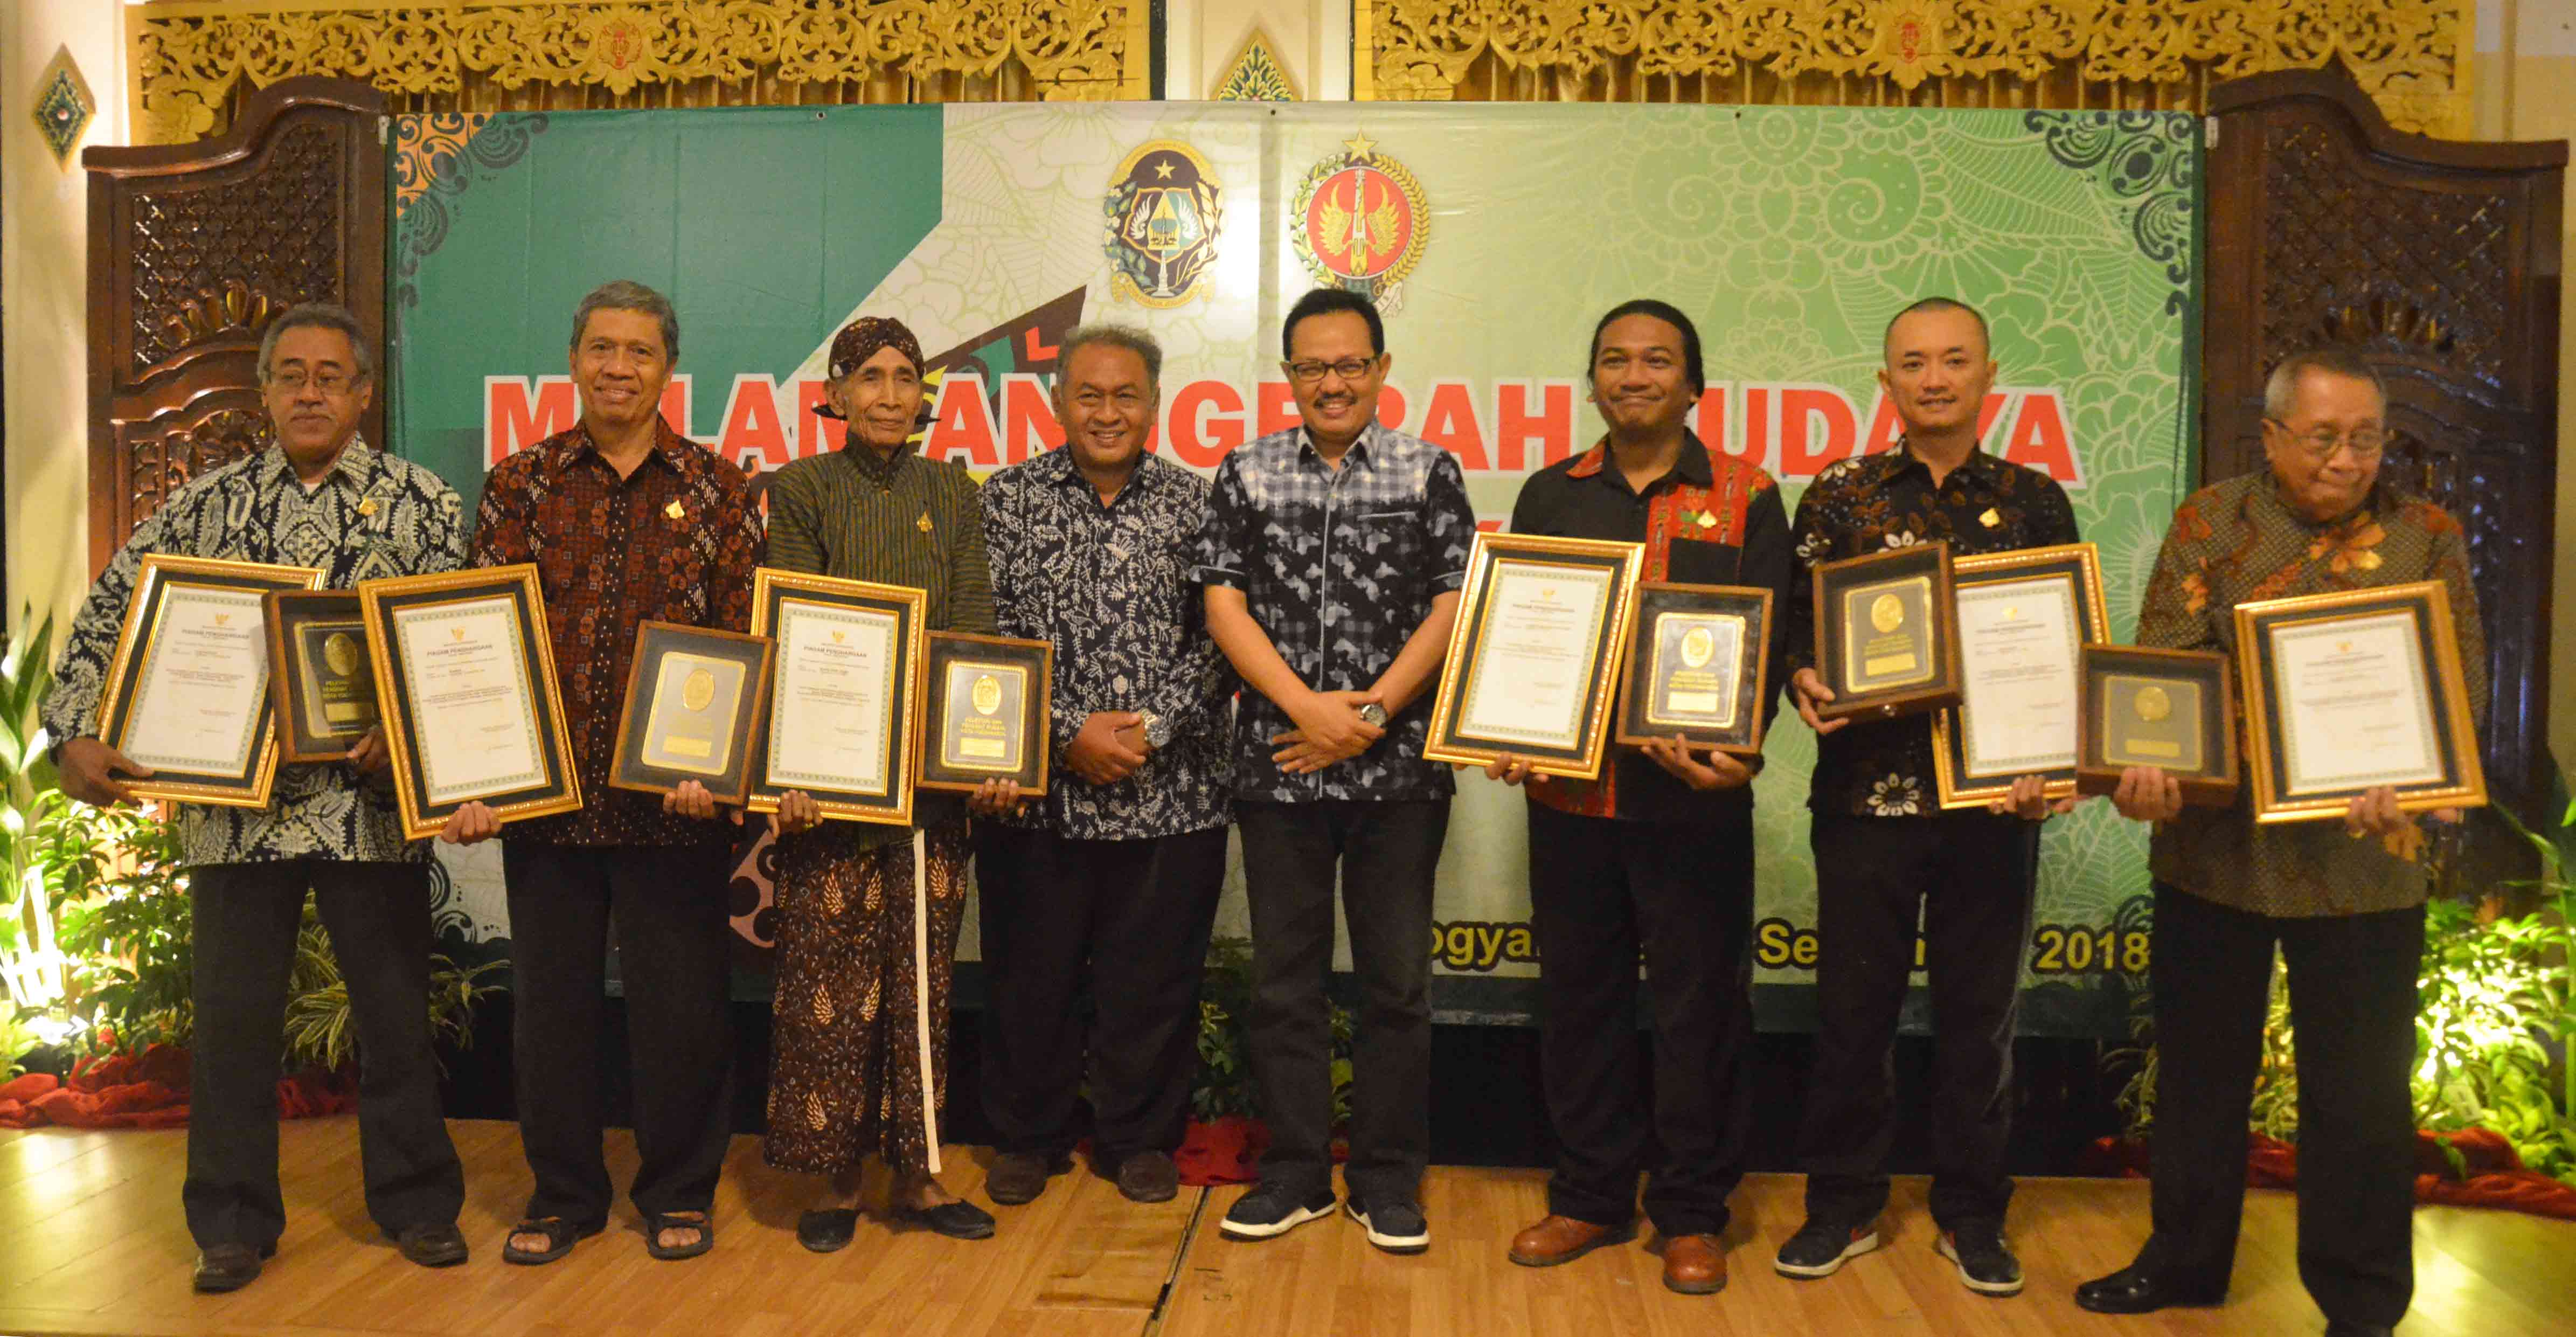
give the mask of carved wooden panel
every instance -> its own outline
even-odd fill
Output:
[[[230,133],[190,145],[90,150],[83,155],[90,182],[90,529],[92,569],[101,568],[135,527],[190,477],[268,444],[270,431],[256,386],[258,343],[270,319],[298,301],[328,300],[350,307],[381,354],[385,228],[382,94],[349,80],[301,79],[276,84],[252,97]],[[383,443],[383,395],[379,393],[362,429],[371,441]]]
[[[2244,79],[2215,89],[2205,313],[2203,479],[2218,479],[2261,468],[2262,382],[2280,357],[2328,344],[2360,352],[2389,382],[2392,447],[2382,467],[2386,481],[2430,496],[2465,524],[2484,618],[2493,701],[2483,743],[2494,794],[2529,819],[2548,788],[2547,687],[2554,519],[2560,253],[2565,143],[2458,143],[2393,132],[2340,68]]]

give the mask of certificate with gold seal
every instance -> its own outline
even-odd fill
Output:
[[[1043,793],[1049,776],[1053,645],[1049,642],[954,632],[931,632],[925,640],[925,745],[921,750],[916,785],[927,790],[971,791],[990,779],[1015,780],[1023,796]]]
[[[378,722],[375,682],[359,597],[354,590],[299,590],[271,592],[264,601],[272,691],[282,762],[311,763],[341,760]]]
[[[276,591],[310,589],[322,579],[314,569],[157,554],[143,557],[102,693],[97,737],[156,774],[127,785],[139,797],[243,807],[267,806],[278,756],[264,600]]]
[[[2131,767],[2155,766],[2176,780],[2185,804],[2222,807],[2233,805],[2239,787],[2236,720],[2229,660],[2218,653],[2088,643],[2082,650],[2082,683],[2076,793],[2109,794],[2116,789],[2123,772]]]
[[[2082,646],[2109,640],[2096,548],[2089,542],[1971,555],[1953,563],[1954,601],[1961,670],[1961,704],[1938,713],[1932,724],[1937,791],[1943,808],[1981,807],[2008,795],[2018,777],[2037,775],[2051,800],[2076,794]]]
[[[1435,686],[1426,759],[1480,765],[1507,754],[1528,762],[1536,773],[1587,779],[1597,778],[1613,730],[1610,716],[1627,647],[1626,633],[1643,558],[1642,544],[1529,535],[1481,533],[1476,536],[1441,675]]]
[[[670,793],[685,781],[698,781],[720,803],[741,804],[748,794],[752,750],[768,705],[767,688],[774,643],[767,637],[658,621],[639,623],[608,785],[643,792]]]
[[[1814,569],[1812,594],[1816,609],[1815,668],[1836,699],[1817,707],[1818,717],[1829,719],[1863,715],[1882,718],[1937,709],[1958,703],[1961,693],[1951,556],[1947,544],[1935,541],[1820,565]]]
[[[1772,686],[1768,674],[1772,608],[1772,592],[1762,588],[1643,582],[1637,588],[1615,742],[1631,746],[1679,734],[1688,742],[1740,755],[1759,755],[1764,731],[1763,705]]]
[[[2240,604],[2234,609],[2258,823],[2338,818],[2356,795],[2384,785],[2395,790],[2401,811],[2485,805],[2487,794],[2447,590],[2438,580]]]

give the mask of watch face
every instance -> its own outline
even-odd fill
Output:
[[[1374,726],[1383,726],[1389,717],[1381,704],[1370,703],[1363,706],[1358,713],[1363,721]]]

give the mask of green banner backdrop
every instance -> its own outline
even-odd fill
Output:
[[[575,301],[602,280],[636,278],[672,296],[684,331],[668,417],[755,475],[838,443],[837,425],[814,416],[829,336],[858,312],[900,315],[936,353],[926,450],[989,471],[1061,441],[1044,405],[1058,340],[1080,320],[1116,320],[1149,328],[1168,349],[1159,451],[1206,471],[1239,442],[1295,421],[1277,356],[1278,316],[1308,286],[1334,281],[1377,293],[1395,360],[1383,417],[1458,454],[1480,514],[1499,522],[1526,474],[1597,439],[1581,382],[1590,325],[1612,303],[1642,295],[1675,301],[1701,325],[1710,382],[1696,424],[1711,445],[1764,465],[1795,495],[1832,461],[1889,446],[1897,424],[1873,383],[1885,321],[1917,296],[1951,294],[1988,314],[2001,373],[1986,406],[1986,448],[2058,477],[2101,555],[2115,638],[2126,639],[2164,524],[2187,484],[2200,177],[2196,120],[2188,115],[1746,107],[1130,104],[718,110],[399,118],[392,267],[393,449],[436,469],[473,500],[489,464],[575,419],[564,354]],[[2047,832],[2025,1030],[2116,1032],[2127,992],[2120,973],[2143,968],[2144,833],[2093,803]],[[1520,796],[1466,775],[1439,877],[1436,1002],[1451,1017],[1526,1015],[1530,950]],[[1758,977],[1767,1024],[1799,1025],[1814,956],[1814,884],[1804,803],[1814,737],[1785,715],[1758,786]],[[451,923],[503,937],[495,855],[452,859]],[[754,857],[737,887],[737,924],[753,944],[766,941],[766,891]],[[1219,931],[1244,932],[1238,868]]]

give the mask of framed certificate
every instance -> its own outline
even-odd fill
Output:
[[[1628,649],[1614,742],[1634,746],[1680,734],[1688,741],[1739,755],[1758,755],[1762,746],[1764,704],[1772,686],[1767,676],[1772,594],[1761,588],[1646,582],[1639,584],[1626,638]]]
[[[138,797],[253,808],[267,807],[278,757],[263,600],[273,591],[311,589],[322,580],[316,569],[156,554],[143,557],[103,690],[97,725],[100,740],[156,774],[126,784]]]
[[[1015,780],[1023,795],[1043,794],[1048,781],[1053,643],[955,632],[930,632],[925,644],[924,744],[920,750],[915,784],[927,790],[972,791],[988,779]]]
[[[753,746],[766,712],[773,643],[765,637],[651,620],[639,624],[608,782],[609,787],[668,794],[684,782],[696,780],[720,803],[743,804],[748,791]]]
[[[1936,778],[1942,808],[1979,807],[2006,796],[2017,776],[2043,775],[2045,794],[2053,799],[2077,794],[2082,647],[2109,640],[2096,548],[2090,542],[1957,558],[1953,564],[1953,603],[1961,676],[1961,704],[1937,713],[1932,724]]]
[[[312,763],[342,760],[378,721],[375,684],[360,601],[354,590],[271,591],[264,600],[272,700],[283,763]]]
[[[2391,786],[2405,811],[2485,805],[2488,798],[2446,590],[2437,581],[2240,604],[2235,608],[2238,664],[2247,717],[2257,823],[2340,818],[2353,797],[2373,787]]]
[[[484,802],[503,823],[577,810],[583,802],[563,714],[537,567],[523,564],[361,582],[358,587],[386,738],[391,750],[397,799],[406,839],[433,835],[466,802]]]
[[[775,813],[782,795],[799,789],[813,797],[825,818],[904,825],[911,823],[926,596],[918,589],[761,568],[755,574],[753,629],[775,641],[767,722],[746,801],[750,810]]]
[[[1464,589],[1435,695],[1427,759],[1480,765],[1506,754],[1524,759],[1539,773],[1588,779],[1598,777],[1610,731],[1610,711],[1626,646],[1625,633],[1644,555],[1642,544],[1479,532],[1474,542]]]
[[[1947,543],[1935,541],[1820,565],[1814,569],[1812,593],[1816,610],[1815,666],[1836,699],[1815,709],[1820,718],[1831,719],[1863,715],[1885,718],[1957,705],[1960,695],[1952,565]]]
[[[2089,795],[2114,793],[2124,770],[2136,766],[2157,766],[2176,780],[2184,803],[2196,806],[2231,807],[2239,788],[2233,687],[2227,657],[2219,653],[2087,644],[2082,657],[2083,690],[2076,792]]]

